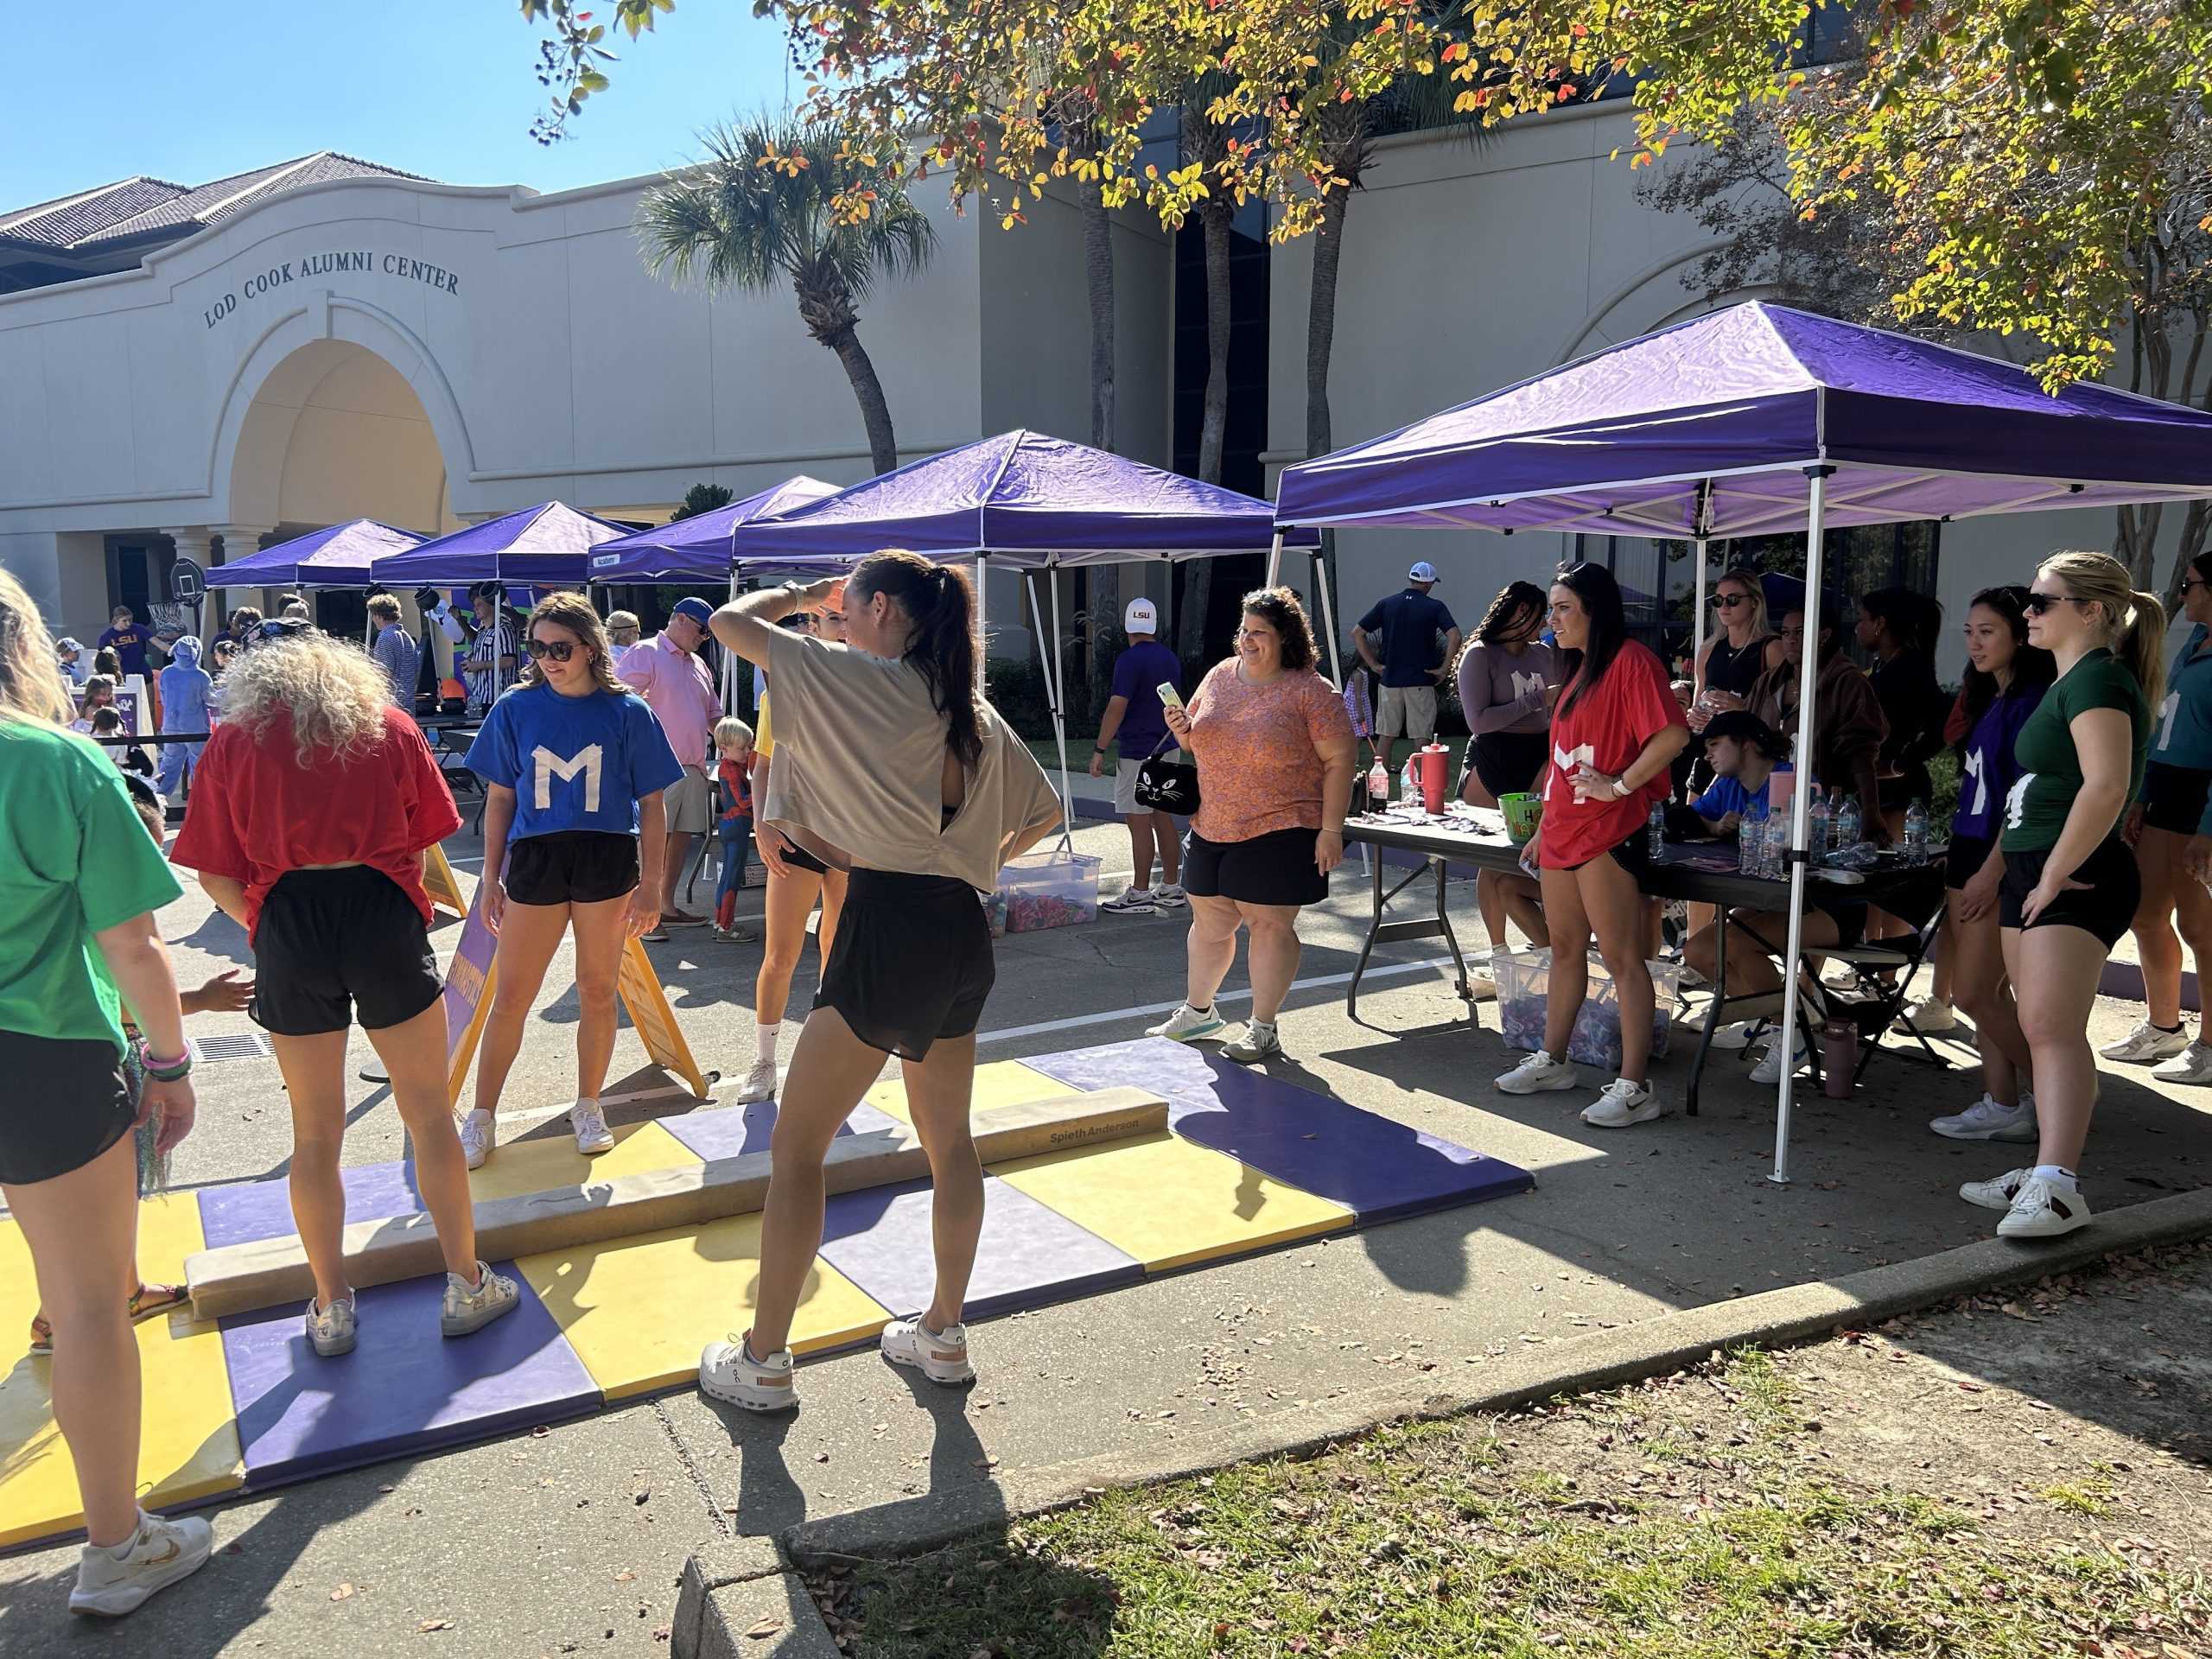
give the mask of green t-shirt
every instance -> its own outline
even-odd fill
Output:
[[[79,736],[39,724],[0,721],[0,1030],[79,1041],[107,1038],[123,1052],[119,995],[93,938],[97,932],[167,905],[182,893],[178,880],[132,806],[120,774],[101,748]]]
[[[2014,753],[2021,772],[2006,798],[2001,846],[2005,851],[2046,851],[2058,841],[2075,798],[2084,781],[2070,726],[2073,719],[2089,710],[2116,708],[2128,714],[2133,733],[2131,771],[2126,799],[2133,799],[2142,785],[2152,721],[2146,697],[2133,674],[2101,647],[2088,653],[2052,684],[2019,731]]]

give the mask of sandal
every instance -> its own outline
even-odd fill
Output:
[[[150,1314],[180,1306],[188,1300],[188,1291],[182,1286],[142,1282],[128,1301],[128,1317],[134,1321]],[[35,1355],[51,1355],[53,1330],[50,1321],[41,1313],[33,1317],[29,1351]]]

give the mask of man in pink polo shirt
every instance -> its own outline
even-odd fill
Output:
[[[723,711],[711,677],[696,652],[708,638],[712,609],[704,600],[688,596],[677,603],[663,632],[626,652],[617,671],[618,677],[648,702],[684,770],[683,779],[664,793],[668,840],[662,874],[660,928],[702,926],[708,918],[679,911],[675,899],[692,840],[709,830],[711,811],[708,768],[713,727]]]

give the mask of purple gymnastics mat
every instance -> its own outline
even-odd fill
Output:
[[[709,1161],[769,1150],[778,1108],[773,1101],[661,1116],[656,1120],[688,1150]],[[864,1102],[858,1105],[838,1130],[839,1135],[863,1134],[904,1127],[894,1119]]]
[[[1145,1277],[1141,1263],[1057,1211],[990,1175],[985,1178],[985,1217],[967,1300],[966,1319],[981,1319],[1135,1283]],[[896,1316],[910,1317],[923,1312],[934,1291],[930,1185],[925,1180],[838,1194],[829,1198],[821,1257]]]
[[[247,1485],[264,1487],[589,1413],[601,1405],[602,1394],[549,1313],[509,1262],[494,1266],[518,1283],[522,1300],[514,1312],[471,1336],[448,1340],[439,1333],[442,1274],[359,1291],[360,1339],[354,1352],[328,1360],[315,1356],[303,1332],[302,1304],[222,1319],[221,1330]]]
[[[1272,1178],[1350,1208],[1363,1226],[1529,1190],[1535,1179],[1522,1168],[1340,1102],[1270,1077],[1192,1046],[1160,1039],[1141,1039],[1116,1045],[1024,1058],[1024,1065],[1086,1091],[1124,1084],[1147,1088],[1168,1098],[1172,1129],[1188,1140],[1239,1159]]]

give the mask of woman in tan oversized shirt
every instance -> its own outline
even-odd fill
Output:
[[[922,1318],[893,1321],[881,1338],[886,1357],[947,1385],[971,1379],[962,1310],[982,1219],[982,1175],[969,1128],[976,1027],[995,974],[981,895],[995,890],[1000,867],[1058,827],[1062,809],[1032,754],[976,690],[975,605],[964,572],[899,550],[865,559],[849,577],[758,592],[721,608],[712,625],[723,645],[766,667],[774,689],[777,748],[798,764],[774,766],[755,816],[851,879],[822,985],[793,1056],[772,1141],[772,1173],[764,1207],[758,1297],[751,1329],[737,1340],[709,1344],[701,1358],[702,1391],[751,1410],[775,1411],[795,1403],[788,1332],[822,1237],[824,1210],[823,1161],[837,1130],[879,1075],[887,1052],[901,1058],[910,1111],[932,1168],[937,1286]],[[792,608],[824,609],[842,590],[848,644],[830,644],[772,626]]]

